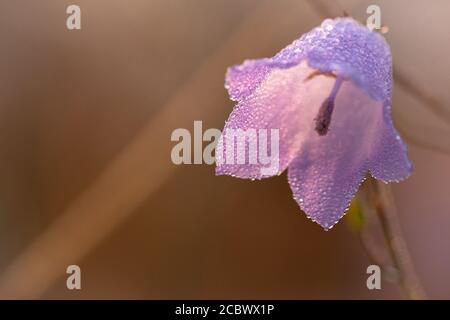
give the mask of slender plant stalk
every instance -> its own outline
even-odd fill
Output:
[[[365,211],[370,214],[370,205],[379,223],[382,234],[394,268],[396,269],[396,279],[400,287],[401,287],[407,298],[415,300],[427,299],[415,270],[401,230],[400,223],[398,219],[395,205],[390,187],[382,182],[371,179],[368,182],[365,190],[368,194],[363,198],[367,201],[365,205]],[[366,244],[366,248],[372,246]]]

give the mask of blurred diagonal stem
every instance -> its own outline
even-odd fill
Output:
[[[446,106],[439,100],[421,88],[411,80],[411,77],[406,76],[404,73],[396,68],[394,68],[394,74],[396,83],[399,85],[414,98],[419,101],[433,113],[438,117],[443,120],[448,124],[450,124],[450,112]]]
[[[369,215],[373,214],[378,220],[384,240],[394,268],[396,272],[396,280],[408,299],[418,300],[427,298],[415,270],[412,260],[403,237],[395,205],[390,187],[386,184],[371,178],[365,184],[362,195],[359,198],[364,214]],[[373,254],[378,250],[374,247],[375,242],[366,242],[367,238],[361,237],[371,259],[378,263],[388,272],[386,264],[379,260],[379,255]]]

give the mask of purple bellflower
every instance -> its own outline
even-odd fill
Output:
[[[269,174],[261,169],[266,165],[257,163],[232,164],[221,161],[217,161],[216,174],[249,179],[259,179],[280,174],[287,168],[289,183],[296,201],[307,216],[327,230],[333,227],[345,213],[352,199],[368,172],[375,178],[387,182],[399,181],[411,175],[412,167],[407,155],[407,149],[394,127],[391,117],[392,69],[392,60],[389,46],[381,35],[371,31],[351,18],[338,18],[333,20],[327,19],[320,26],[305,34],[271,58],[245,61],[242,65],[234,66],[228,69],[226,77],[226,87],[232,100],[237,103],[228,120],[218,144],[224,146],[216,150],[216,158],[228,150],[223,138],[228,130],[279,129],[279,146],[277,146],[279,166]]]

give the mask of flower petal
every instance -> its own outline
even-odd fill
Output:
[[[317,76],[310,80],[304,81],[314,70],[308,67],[306,63],[287,69],[274,69],[267,77],[255,90],[251,95],[237,104],[226,123],[222,136],[217,144],[224,149],[218,148],[219,152],[226,154],[230,149],[226,144],[225,136],[229,129],[240,129],[244,130],[253,129],[279,129],[279,167],[270,174],[265,174],[260,171],[267,166],[260,164],[237,164],[236,151],[232,163],[219,163],[216,169],[216,175],[230,175],[242,178],[258,179],[282,173],[295,156],[303,142],[313,128],[314,118],[320,105],[329,93],[333,84],[334,80],[323,76]],[[258,155],[262,151],[258,148]],[[248,147],[245,153],[248,154]]]
[[[377,130],[377,123],[381,120],[383,113],[383,107],[382,103],[371,98],[351,81],[344,81],[336,99],[335,108],[328,133],[324,136],[320,136],[317,132],[311,131],[297,156],[290,165],[288,171],[288,179],[296,201],[307,215],[326,229],[330,229],[344,214],[350,202],[364,178],[369,168],[369,158],[372,152],[373,143],[378,134]]]
[[[406,178],[412,173],[412,165],[408,158],[406,145],[403,142],[393,125],[390,114],[390,108],[385,107],[382,121],[378,121],[376,130],[378,134],[375,138],[374,145],[371,156],[370,167],[370,171],[373,177],[381,180],[385,182],[397,182]]]
[[[267,62],[268,59],[261,59],[257,60],[247,60],[242,64],[228,68],[225,83],[225,87],[228,91],[231,100],[238,101],[242,100],[254,92],[257,87],[265,78],[272,69]]]
[[[273,69],[287,69],[297,65],[303,61],[307,60],[310,67],[325,72],[334,71],[341,75],[351,79],[372,97],[389,105],[392,91],[392,60],[389,46],[381,35],[371,31],[366,27],[351,18],[337,18],[333,20],[329,19],[324,20],[320,26],[303,35],[278,53],[274,57],[256,60],[250,60],[241,65],[229,68],[226,79],[226,86],[233,100],[240,101],[249,96],[260,85]]]

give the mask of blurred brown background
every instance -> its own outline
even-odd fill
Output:
[[[369,262],[357,237],[343,220],[329,233],[305,218],[293,200],[285,175],[257,182],[214,176],[214,166],[200,165],[174,166],[170,160],[170,134],[176,127],[192,130],[193,120],[203,120],[204,128],[221,128],[233,105],[222,86],[226,67],[249,58],[271,56],[322,20],[319,9],[308,0],[129,0],[63,1],[1,0],[0,7],[0,292],[2,298],[88,298],[175,299],[220,298],[313,299],[400,298],[397,288],[385,281],[381,292],[366,289],[366,268]],[[395,67],[423,91],[439,100],[445,109],[433,110],[407,91],[396,85],[393,105],[395,122],[408,144],[415,171],[411,179],[394,186],[395,198],[406,238],[419,275],[430,298],[450,298],[450,186],[450,124],[443,119],[450,111],[450,80],[449,1],[404,0],[388,1],[376,1],[381,8],[383,24],[390,28],[386,36],[392,48]],[[323,1],[334,12],[342,10],[364,23],[369,1]],[[82,269],[82,291],[67,291],[65,267],[77,263]],[[82,31],[66,30],[66,7],[74,2],[82,9]]]

